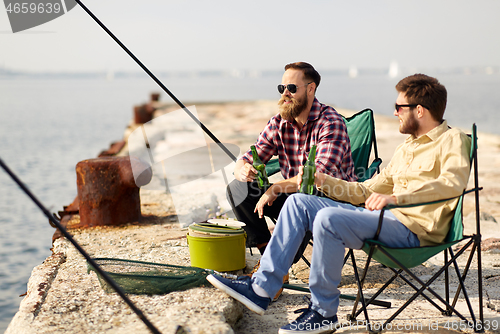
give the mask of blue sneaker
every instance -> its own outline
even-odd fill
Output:
[[[253,290],[251,278],[247,276],[241,276],[236,279],[229,279],[213,274],[209,275],[206,279],[215,287],[231,296],[243,304],[252,311],[258,314],[263,315],[270,302],[270,298],[259,297]]]
[[[303,333],[309,333],[313,334],[318,333],[333,333],[336,329],[336,324],[338,323],[338,319],[336,315],[327,318],[322,316],[317,312],[311,309],[311,305],[306,309],[300,309],[296,311],[296,313],[303,312],[297,319],[291,322],[291,323],[280,328],[279,332],[280,334]]]

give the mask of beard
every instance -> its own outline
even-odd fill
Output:
[[[412,111],[411,113],[411,110],[407,118],[403,120],[403,121],[400,125],[399,129],[400,133],[405,134],[414,135],[418,132],[419,128],[419,124],[416,119]]]
[[[300,100],[296,99],[293,97],[289,98],[284,96],[281,97],[278,103],[279,107],[279,112],[282,118],[291,122],[297,117],[301,114],[308,104],[308,99],[307,95],[304,95],[304,99]],[[284,104],[285,101],[291,101],[291,104]]]

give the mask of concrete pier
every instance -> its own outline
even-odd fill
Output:
[[[189,266],[190,262],[185,226],[178,221],[196,221],[221,214],[229,209],[221,183],[225,177],[231,177],[232,167],[228,165],[225,176],[220,169],[207,177],[192,175],[171,189],[166,189],[161,164],[155,161],[156,165],[150,189],[140,188],[141,217],[135,221],[119,226],[98,226],[82,229],[78,210],[69,210],[64,222],[78,242],[91,256],[126,259]],[[117,294],[104,293],[94,272],[87,273],[86,261],[65,238],[56,238],[53,244],[53,254],[33,270],[25,296],[18,311],[5,333],[149,333],[148,329]],[[247,334],[277,333],[278,328],[298,317],[292,311],[306,306],[305,293],[286,290],[277,302],[273,302],[264,316],[254,314],[230,297],[214,288],[207,282],[206,286],[164,295],[129,295],[132,300],[162,333],[178,333],[182,329],[188,333],[236,333]],[[482,229],[483,240],[487,240],[483,253],[484,315],[490,324],[498,323],[496,330],[492,325],[486,333],[500,333],[500,251],[498,246],[500,214],[500,136],[480,134],[479,156],[481,185],[486,189],[481,193]],[[244,151],[254,142],[259,132],[276,110],[276,101],[258,101],[220,104],[195,104],[201,121],[223,141],[237,145]],[[458,317],[444,317],[424,300],[418,300],[394,322],[391,332],[438,333],[460,332],[446,329],[446,324],[460,323]],[[379,153],[386,165],[389,161],[396,146],[405,138],[398,133],[396,120],[388,117],[376,116],[376,122]],[[184,123],[179,128],[173,129],[166,135],[159,130],[149,137],[159,153],[163,149],[169,152],[180,152],[187,150],[181,145],[191,138],[197,124]],[[381,299],[393,302],[393,309],[372,308],[369,316],[378,323],[403,303],[410,290],[395,282]],[[356,287],[351,267],[346,264],[340,288],[342,293],[355,295]],[[291,268],[291,282],[308,286],[308,269],[300,262]],[[368,274],[368,295],[377,287],[386,275],[382,266]],[[477,264],[473,263],[467,288],[477,315],[478,290],[473,277]],[[464,205],[465,231],[472,231],[474,220],[471,201],[467,200]],[[418,268],[420,277],[427,277],[442,259],[436,256]],[[341,300],[339,318],[342,324],[353,305],[353,301]],[[260,257],[254,249],[253,256],[246,254],[247,271],[251,269]],[[172,112],[176,106],[156,106],[155,117]],[[362,326],[346,327],[337,330],[344,333],[367,332]],[[132,122],[125,132],[124,141],[141,126]],[[116,156],[126,156],[131,148],[126,143]],[[436,290],[442,291],[443,279],[435,282]],[[363,252],[355,252],[361,263],[365,257]],[[466,314],[466,305],[461,305],[457,308]],[[351,111],[339,110],[347,116]],[[200,147],[199,142],[189,147]],[[437,323],[437,330],[430,327]],[[176,135],[169,136],[174,129]]]

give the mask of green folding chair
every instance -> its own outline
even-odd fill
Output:
[[[479,193],[481,189],[478,184],[477,151],[477,140],[476,127],[474,123],[472,128],[470,160],[474,170],[474,188],[463,192],[459,199],[451,224],[450,229],[444,242],[438,245],[413,248],[391,248],[377,240],[382,226],[384,211],[398,207],[412,207],[437,203],[451,200],[452,198],[432,202],[406,205],[388,205],[381,211],[377,233],[373,239],[366,240],[362,249],[368,256],[362,277],[359,276],[358,269],[353,251],[349,250],[347,255],[351,260],[354,268],[354,272],[358,287],[358,295],[349,319],[353,322],[359,314],[363,311],[368,330],[373,331],[368,315],[367,308],[395,279],[399,277],[416,291],[383,325],[377,327],[383,330],[395,318],[413,301],[420,296],[426,299],[444,315],[456,314],[460,319],[466,322],[477,331],[482,331],[483,318],[481,249],[480,245],[481,241],[479,211]],[[372,259],[392,270],[394,274],[371,298],[366,299],[363,293],[363,285]],[[478,269],[479,305],[479,322],[476,318],[464,283],[475,253],[477,253]],[[462,208],[463,196],[469,193],[475,193],[476,232],[472,235],[463,235]],[[444,252],[444,264],[432,277],[425,282],[409,270],[423,263],[440,252]],[[448,269],[453,264],[459,283],[453,302],[450,305],[449,276]],[[444,298],[434,291],[430,286],[444,271],[445,275],[445,294]],[[470,314],[470,321],[454,308],[460,296],[462,292]],[[461,273],[456,260],[470,247],[472,247],[466,266]],[[451,247],[462,241],[465,243],[455,252]],[[359,300],[362,305],[358,311]],[[432,294],[433,299],[426,293]],[[419,286],[415,285],[415,281]]]
[[[347,128],[348,135],[350,140],[352,156],[355,168],[355,172],[358,182],[362,182],[373,177],[375,173],[380,171],[379,167],[382,161],[378,156],[378,152],[376,140],[374,117],[372,109],[365,109],[347,118],[343,117]],[[369,164],[372,148],[373,148],[374,159],[370,165]]]

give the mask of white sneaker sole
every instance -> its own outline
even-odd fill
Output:
[[[214,277],[212,275],[208,275],[206,279],[215,287],[224,292],[243,304],[249,309],[257,314],[262,315],[265,313],[265,309],[262,308],[244,296],[222,283]]]

